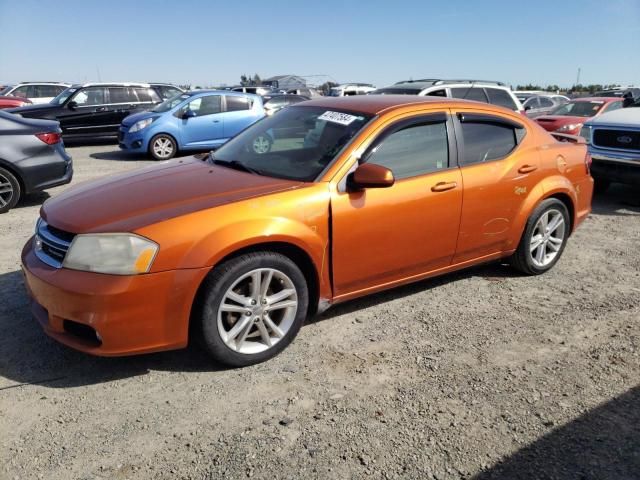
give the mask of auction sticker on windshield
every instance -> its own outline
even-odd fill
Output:
[[[348,125],[352,123],[352,122],[362,118],[344,113],[331,111],[327,111],[317,118],[319,120],[324,120],[330,122],[337,123],[343,125]]]

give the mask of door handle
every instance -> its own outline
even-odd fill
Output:
[[[440,182],[430,188],[434,192],[442,192],[447,191],[453,189],[457,187],[457,182]]]
[[[95,112],[103,112],[107,110],[106,107],[97,107],[95,110]]]
[[[536,170],[537,170],[537,166],[533,165],[524,165],[518,169],[518,172],[523,174],[530,173]]]

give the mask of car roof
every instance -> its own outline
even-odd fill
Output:
[[[148,88],[155,84],[144,83],[132,82],[89,82],[81,84],[75,84],[70,87],[75,88],[80,88],[94,86],[125,86],[144,87]]]
[[[362,96],[328,97],[315,98],[304,102],[304,107],[312,107],[331,108],[345,110],[373,115],[377,115],[383,112],[409,105],[423,105],[444,104],[448,107],[470,105],[487,107],[492,108],[501,108],[494,105],[482,102],[477,102],[468,100],[454,99],[446,97],[436,97],[405,95],[364,95]],[[503,109],[512,113],[513,110]]]

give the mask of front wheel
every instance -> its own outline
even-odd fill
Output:
[[[511,266],[528,275],[539,275],[551,269],[557,262],[563,253],[570,231],[570,219],[568,211],[564,203],[557,199],[552,198],[542,201],[528,219],[523,236],[517,249],[510,259]]]
[[[157,160],[167,160],[172,158],[177,152],[177,145],[175,141],[171,136],[164,134],[159,134],[152,138],[149,144],[149,152],[152,157]]]
[[[202,344],[215,360],[230,366],[241,367],[262,362],[275,356],[292,342],[305,320],[308,306],[308,292],[306,279],[296,264],[287,257],[274,252],[258,252],[243,255],[225,262],[214,269],[204,283],[202,303],[198,313],[198,331]]]

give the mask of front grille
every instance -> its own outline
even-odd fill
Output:
[[[640,150],[640,131],[617,130],[599,129],[594,129],[592,141],[594,145],[606,148],[611,148],[627,150]]]
[[[37,257],[45,263],[56,268],[60,268],[64,260],[66,254],[75,235],[71,233],[60,230],[47,224],[44,220],[40,219],[37,226],[35,241],[35,252]]]

